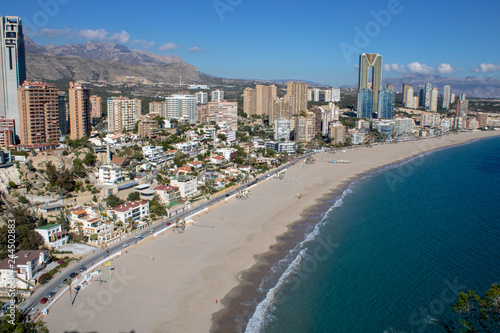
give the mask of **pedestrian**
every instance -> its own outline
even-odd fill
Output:
[[[218,300],[215,300],[215,303],[218,304]]]

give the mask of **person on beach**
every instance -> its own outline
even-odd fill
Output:
[[[215,303],[218,304],[218,300],[215,300]]]

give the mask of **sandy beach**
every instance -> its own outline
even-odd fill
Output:
[[[122,256],[113,260],[110,265],[101,267],[101,282],[95,281],[78,293],[72,306],[69,295],[64,295],[51,308],[49,313],[44,319],[51,332],[199,332],[226,331],[211,325],[224,313],[224,306],[230,303],[232,295],[226,296],[241,284],[241,273],[248,270],[256,264],[256,256],[267,253],[276,242],[277,237],[287,232],[289,226],[304,219],[311,208],[321,203],[325,196],[340,189],[348,182],[360,175],[376,168],[409,158],[424,152],[489,136],[500,135],[500,132],[472,132],[410,142],[363,147],[341,151],[316,154],[314,164],[298,163],[288,168],[284,179],[270,179],[252,188],[247,200],[234,198],[210,208],[205,214],[195,217],[195,225],[189,225],[184,232],[168,232],[138,246],[130,246]],[[411,161],[403,174],[395,174],[387,180],[388,186],[393,186],[411,176]],[[329,163],[333,160],[346,160],[351,163]]]

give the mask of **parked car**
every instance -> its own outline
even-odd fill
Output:
[[[127,243],[125,243],[121,246],[124,248],[128,247],[130,245]]]
[[[150,229],[149,232],[150,233],[152,234],[156,231],[154,229]]]
[[[70,273],[69,277],[71,278],[75,278],[78,274],[79,273],[73,272],[71,273]]]
[[[82,272],[86,271],[87,269],[87,268],[83,266],[81,267],[80,267],[79,271]]]
[[[40,302],[42,304],[43,304],[47,303],[49,299],[47,298],[42,298]]]
[[[50,299],[54,297],[56,293],[54,292],[49,292],[48,295],[49,300]]]

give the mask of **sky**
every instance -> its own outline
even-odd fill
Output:
[[[334,86],[353,85],[357,83],[357,65],[360,53],[380,53],[383,57],[384,77],[399,77],[407,73],[431,74],[462,78],[467,76],[500,78],[500,19],[500,2],[496,0],[455,1],[443,0],[354,0],[348,1],[328,0],[302,1],[286,0],[193,0],[175,1],[85,0],[20,0],[0,3],[0,15],[21,16],[26,33],[39,45],[54,44],[84,43],[90,40],[116,42],[133,49],[141,49],[156,53],[177,55],[204,73],[221,77],[251,79],[298,79]]]

